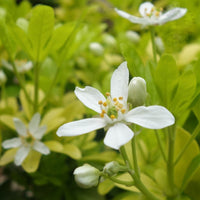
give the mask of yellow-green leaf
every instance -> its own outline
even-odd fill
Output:
[[[114,184],[111,180],[107,179],[104,181],[99,183],[98,188],[98,190],[99,194],[104,195],[108,193],[112,188],[113,190]]]
[[[43,143],[52,151],[57,152],[62,152],[64,148],[62,144],[60,142],[56,141],[52,140],[54,141],[47,141]]]
[[[7,126],[13,130],[16,130],[14,124],[13,120],[13,116],[7,115],[1,115],[0,117],[0,121]]]
[[[22,164],[22,166],[26,172],[31,173],[35,172],[38,169],[41,157],[41,154],[38,152],[33,150],[31,151],[30,152]]]
[[[82,156],[81,152],[78,147],[73,144],[65,144],[64,146],[63,153],[64,153],[74,159],[80,159]]]
[[[16,148],[12,148],[14,149],[10,149],[6,151],[0,159],[0,166],[6,165],[7,164],[13,161],[16,153],[18,149]]]

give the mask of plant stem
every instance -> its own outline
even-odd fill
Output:
[[[109,176],[105,176],[114,182],[120,184],[127,186],[133,186],[134,184],[134,182],[132,181],[128,181],[130,182],[126,181],[123,181],[116,178],[112,176],[113,177]]]
[[[121,154],[124,160],[124,161],[128,168],[128,172],[131,176],[132,177],[136,187],[150,200],[158,200],[145,186],[140,179],[140,177],[137,177],[139,176],[135,174],[134,170],[132,170],[131,166],[130,161],[127,154],[125,149],[123,145],[120,149]]]
[[[26,97],[29,102],[29,103],[33,104],[33,102],[30,97],[25,87],[25,86],[24,82],[19,73],[14,62],[14,61],[11,60],[11,63],[13,67],[14,72],[17,78],[22,89],[23,90]]]
[[[167,160],[164,150],[160,137],[157,130],[155,130],[155,133],[158,144],[159,147],[162,155],[165,162],[167,162]]]
[[[174,126],[170,126],[172,127],[168,127],[168,139],[169,137],[168,146],[168,155],[167,166],[168,182],[169,186],[173,195],[175,187],[174,184],[174,155],[175,133]]]
[[[135,135],[132,139],[132,151],[134,166],[134,168],[136,176],[140,177],[140,172],[139,167],[137,161],[136,146],[136,141],[135,143],[136,137]]]
[[[178,163],[182,156],[185,152],[191,143],[196,137],[200,131],[200,124],[198,124],[191,136],[187,143],[186,144],[183,148],[182,150],[177,157],[174,163],[174,166]]]
[[[154,59],[154,61],[157,65],[157,54],[155,40],[155,31],[153,25],[151,28],[150,26],[151,40],[152,44],[152,48]]]
[[[33,106],[34,113],[36,113],[38,109],[38,102],[39,86],[39,73],[40,67],[39,62],[36,62],[34,69],[35,70],[34,73],[34,108]]]

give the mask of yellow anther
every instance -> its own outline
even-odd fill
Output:
[[[155,11],[155,9],[156,8],[152,7],[151,12]]]
[[[146,13],[147,9],[147,8],[144,9]]]
[[[116,118],[115,115],[111,115],[110,117],[111,119],[115,119]]]
[[[149,18],[151,15],[150,13],[146,13],[146,14]]]
[[[102,110],[102,113],[105,114],[107,112],[104,110]]]
[[[103,103],[101,99],[98,103],[100,105],[104,104]]]
[[[122,95],[120,98],[119,96],[119,100],[123,100],[123,99]]]
[[[113,98],[113,101],[116,102],[117,100],[117,98]]]
[[[103,105],[104,106],[106,107],[107,106],[107,102],[104,102]]]
[[[158,17],[160,14],[159,10],[158,12],[157,10],[155,13],[155,17],[156,15]]]
[[[104,112],[100,113],[100,117],[104,118],[102,117],[104,117],[104,113],[102,113]]]
[[[121,110],[123,108],[123,104],[120,104],[119,102],[118,106]]]
[[[113,104],[116,105],[120,104],[119,103],[119,101],[117,101]]]
[[[121,109],[121,113],[123,113],[124,114],[126,110],[125,109]]]
[[[106,96],[110,96],[110,93],[108,92],[106,92]]]
[[[163,10],[162,6],[160,9],[161,13]]]

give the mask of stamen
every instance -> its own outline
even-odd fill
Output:
[[[156,8],[152,7],[151,12],[155,11],[155,9]]]
[[[160,14],[159,10],[158,12],[157,10],[155,13],[155,17],[156,15],[158,17]]]
[[[107,106],[107,102],[104,102],[103,105],[105,108]]]
[[[121,113],[123,113],[124,114],[126,110],[125,109],[121,109]]]
[[[120,98],[119,96],[119,100],[123,100],[123,99],[122,95]]]
[[[163,10],[162,6],[160,9],[161,13]]]
[[[104,113],[102,113],[104,112],[100,113],[100,117],[104,118],[102,117],[104,117]]]
[[[115,115],[111,115],[110,117],[111,119],[115,119],[116,118]]]
[[[102,110],[102,113],[105,114],[107,112],[104,110]]]
[[[110,96],[110,93],[108,92],[106,92],[106,96]]]
[[[123,104],[119,103],[118,106],[121,110],[123,108]]]
[[[113,101],[116,102],[117,100],[116,96],[114,99],[113,97]]]
[[[98,103],[100,105],[104,104],[103,103],[101,99]]]

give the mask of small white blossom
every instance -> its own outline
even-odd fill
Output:
[[[137,17],[129,14],[116,8],[115,9],[116,12],[121,16],[129,20],[130,22],[143,25],[144,26],[148,26],[161,25],[166,23],[167,22],[175,20],[180,18],[186,14],[187,10],[186,8],[174,8],[164,13],[162,13],[162,8],[158,9],[150,2],[145,2],[141,4],[139,8],[139,12],[142,17]]]
[[[91,44],[90,42],[89,48],[92,53],[97,56],[101,56],[103,54],[104,50],[103,46],[99,43],[97,42],[92,42]]]
[[[139,43],[140,39],[140,36],[137,32],[129,30],[127,31],[126,32],[126,38],[132,42],[136,44]]]
[[[33,68],[33,63],[30,61],[27,62],[26,60],[15,60],[14,63],[15,61],[15,65],[16,67],[18,72],[20,73],[24,73],[28,71],[32,68]],[[2,60],[2,65],[6,68],[11,71],[13,71],[13,67],[12,64],[11,64],[5,60]]]
[[[7,80],[7,78],[4,72],[2,71],[4,70],[0,70],[0,85],[4,84]]]
[[[49,149],[45,144],[40,141],[42,138],[46,130],[46,126],[40,126],[39,128],[40,120],[40,114],[36,113],[32,118],[27,128],[24,123],[19,119],[18,118],[14,118],[14,124],[17,132],[19,136],[12,139],[6,140],[2,143],[2,145],[5,149],[14,148],[19,148],[15,156],[15,160],[14,161],[16,165],[21,165],[31,150],[34,150],[42,154],[46,155],[50,153]]]
[[[111,93],[106,93],[106,98],[97,89],[88,86],[83,89],[76,86],[75,93],[79,100],[83,102],[87,107],[99,113],[99,117],[93,118],[84,119],[64,124],[57,131],[57,136],[73,136],[80,135],[102,128],[104,128],[108,131],[104,139],[104,143],[108,146],[115,149],[119,149],[123,145],[127,143],[134,135],[133,131],[127,126],[131,123],[134,123],[143,127],[153,129],[160,129],[168,126],[173,125],[175,120],[172,114],[165,108],[161,106],[148,106],[150,107],[140,106],[130,110],[127,102],[128,96],[128,92],[129,72],[127,66],[127,62],[123,62],[114,72],[111,79]]]

